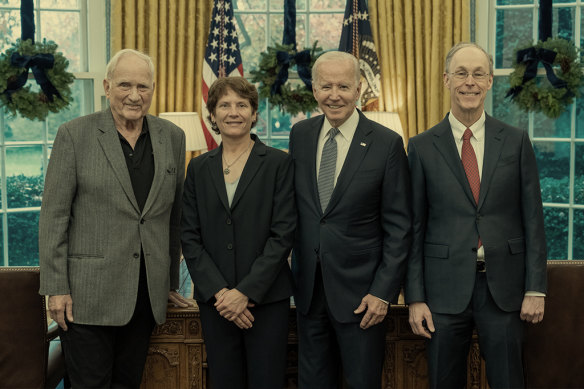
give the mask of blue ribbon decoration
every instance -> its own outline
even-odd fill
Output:
[[[32,70],[35,80],[47,98],[49,102],[53,102],[55,96],[62,98],[59,92],[50,81],[46,74],[46,69],[52,69],[54,65],[54,56],[49,53],[42,53],[31,56],[23,55],[17,52],[13,52],[11,56],[11,66],[24,68],[24,71],[14,79],[8,80],[7,89],[1,93],[5,93],[10,101],[12,100],[12,94],[16,92],[24,86],[28,80],[29,69]],[[21,41],[30,40],[34,45],[35,26],[34,21],[34,5],[33,0],[21,0],[21,5],[20,9],[21,17]]]
[[[46,70],[54,67],[54,55],[47,53],[42,53],[31,56],[22,55],[17,52],[13,52],[11,58],[11,65],[17,67],[24,68],[24,70],[16,79],[9,82],[5,91],[6,92],[10,100],[12,95],[26,84],[28,80],[29,69],[32,70],[35,79],[37,83],[50,102],[54,101],[54,95],[61,99],[61,96],[57,89],[51,83],[46,74]]]
[[[277,64],[281,67],[271,88],[271,95],[280,94],[282,85],[284,85],[288,79],[289,69],[291,61],[294,60],[296,65],[298,74],[308,90],[312,90],[310,63],[311,65],[311,57],[310,50],[304,50],[300,52],[296,52],[296,36],[295,32],[296,22],[296,0],[285,0],[284,7],[284,30],[282,42],[283,45],[292,45],[293,55],[285,51],[277,51],[276,56]]]
[[[541,62],[545,68],[547,77],[549,81],[554,88],[566,88],[567,84],[565,81],[557,77],[553,71],[552,64],[554,61],[557,54],[555,51],[541,48],[530,47],[517,52],[517,64],[524,64],[526,67],[521,85],[511,88],[507,93],[505,97],[511,96],[512,100],[519,94],[527,82],[535,78],[537,74],[538,64]]]

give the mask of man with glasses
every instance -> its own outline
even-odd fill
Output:
[[[469,43],[458,43],[447,54],[443,78],[445,87],[450,91],[451,111],[441,123],[409,140],[408,153],[413,190],[413,243],[409,259],[405,293],[410,312],[410,324],[414,333],[427,338],[430,388],[466,388],[466,365],[473,329],[477,330],[481,353],[485,357],[488,382],[491,388],[520,388],[524,386],[522,364],[523,321],[538,323],[543,319],[546,287],[546,250],[539,180],[534,152],[527,132],[498,121],[484,112],[484,101],[493,81],[493,58],[477,45]]]

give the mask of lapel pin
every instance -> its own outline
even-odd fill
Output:
[[[360,146],[365,147],[366,145],[366,143],[362,142],[361,141]]]

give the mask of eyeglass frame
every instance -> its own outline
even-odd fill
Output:
[[[461,81],[466,80],[467,80],[469,75],[471,75],[474,80],[479,81],[483,81],[487,79],[491,74],[492,73],[484,72],[486,73],[480,72],[469,72],[465,70],[459,70],[461,71],[453,72],[449,72],[448,74],[452,76],[454,78]],[[462,77],[462,74],[464,74],[464,77]]]

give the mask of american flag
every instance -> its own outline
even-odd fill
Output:
[[[207,109],[208,90],[215,80],[220,77],[239,76],[243,76],[243,67],[240,53],[236,27],[236,21],[233,15],[233,9],[231,0],[215,0],[214,4],[210,29],[203,66],[202,100],[202,115],[201,115],[203,130],[205,134],[208,150],[216,148],[220,142],[220,136],[216,134],[211,128],[211,124],[208,120],[209,113]]]
[[[378,111],[380,91],[380,69],[377,55],[372,35],[367,5],[365,0],[347,0],[343,23],[342,33],[339,47],[339,51],[351,53],[359,59],[363,85],[362,86],[361,103],[364,111]]]

